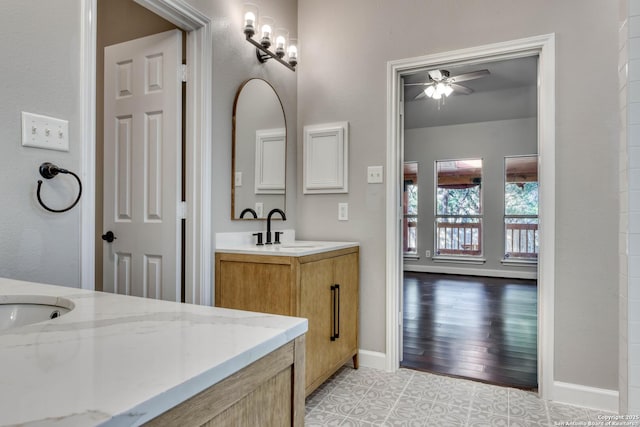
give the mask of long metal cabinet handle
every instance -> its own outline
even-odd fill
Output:
[[[337,315],[337,331],[336,329],[335,335],[336,339],[339,338],[340,330],[340,286],[339,284],[335,284],[334,286],[337,292],[337,307],[336,311]]]
[[[329,337],[333,342],[338,338],[339,334],[338,326],[338,322],[340,322],[338,311],[339,298],[338,294],[339,290],[339,286],[335,285],[331,285],[330,290],[331,288],[331,336]]]

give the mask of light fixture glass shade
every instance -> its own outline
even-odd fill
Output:
[[[292,37],[289,41],[289,46],[287,47],[288,63],[293,66],[297,65],[298,59],[297,39],[293,38]]]
[[[260,18],[261,34],[260,42],[263,47],[267,48],[271,46],[273,35],[273,29],[275,24],[275,20],[268,16],[264,16]]]
[[[435,90],[434,85],[429,85],[424,91],[425,95],[430,98],[433,97]]]
[[[284,28],[277,28],[275,32],[275,53],[279,58],[283,58],[285,55],[289,34],[288,30]]]
[[[440,99],[441,96],[445,93],[445,89],[446,85],[442,82],[438,82],[436,85],[435,90],[435,94],[439,96],[435,99]]]
[[[252,3],[245,3],[243,7],[243,16],[242,29],[245,35],[249,37],[253,36],[257,30],[257,25],[259,13],[259,9],[257,5]]]
[[[453,89],[450,84],[446,84],[444,90],[444,95],[448,97],[453,91]]]

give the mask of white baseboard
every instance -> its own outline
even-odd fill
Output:
[[[504,270],[470,268],[468,268],[445,266],[432,266],[409,264],[404,263],[403,271],[422,272],[444,274],[449,274],[466,275],[492,277],[514,278],[525,279],[537,279],[537,271],[526,271]]]
[[[365,350],[359,348],[359,355],[358,357],[360,366],[372,368],[380,370],[386,370],[386,354],[384,353]]]
[[[552,395],[552,400],[558,402],[593,409],[607,411],[615,413],[619,413],[619,392],[616,390],[612,390],[597,388],[575,384],[554,381],[554,387]]]

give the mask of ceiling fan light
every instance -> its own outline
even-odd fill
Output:
[[[444,95],[448,97],[453,92],[453,88],[449,85],[447,83],[444,88]]]
[[[441,93],[436,90],[432,96],[432,98],[437,100],[441,99],[442,95]]]
[[[434,96],[433,95],[435,91],[435,89],[433,85],[429,85],[424,91],[425,95],[430,98]]]
[[[435,92],[438,96],[439,95],[437,99],[438,99],[442,96],[441,95],[445,93],[445,89],[446,85],[444,83],[440,82],[439,81],[436,85]]]

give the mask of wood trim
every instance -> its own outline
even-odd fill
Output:
[[[290,289],[290,313],[295,316],[299,315],[300,311],[301,292],[298,285],[300,283],[299,279],[300,275],[300,265],[298,259],[292,259],[291,269],[289,273]]]
[[[291,398],[290,402],[291,406],[292,425],[303,425],[304,417],[304,399],[298,389],[300,384],[304,385],[304,377],[299,381],[300,370],[304,375],[304,335],[288,343],[245,368],[178,405],[145,424],[147,426],[156,426],[161,427],[169,425],[192,426],[201,426],[209,422],[236,404],[241,404],[243,399],[269,382],[278,382],[277,377],[283,374],[290,374]],[[256,412],[270,412],[268,407],[247,409]],[[263,389],[264,394],[273,393],[267,389]],[[300,423],[300,411],[302,415],[302,423]]]
[[[305,356],[306,337],[303,335],[294,340],[294,363],[292,379],[293,392],[292,393],[292,410],[293,414],[292,418],[294,426],[304,426],[305,410]]]

